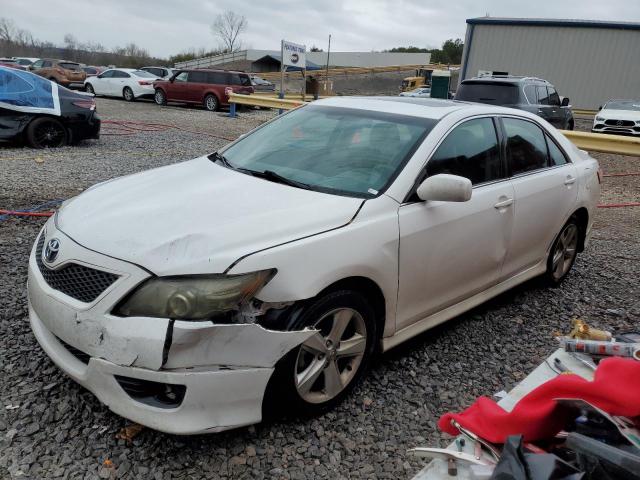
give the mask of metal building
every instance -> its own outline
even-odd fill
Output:
[[[525,19],[481,17],[467,20],[467,28],[460,79],[474,78],[482,71],[497,71],[517,75],[540,77],[549,81],[556,86],[560,95],[569,97],[574,108],[595,109],[611,98],[640,99],[640,23],[569,20]]]

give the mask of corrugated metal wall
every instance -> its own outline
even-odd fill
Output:
[[[595,109],[611,98],[640,98],[640,31],[615,29],[509,25],[468,25],[465,48],[468,47],[470,32],[473,27],[472,40],[464,78],[476,77],[479,70],[506,71],[514,75],[536,76],[547,80],[556,86],[560,95],[569,97],[573,106],[577,108]]]

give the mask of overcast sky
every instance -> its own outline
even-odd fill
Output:
[[[309,46],[315,45],[326,50],[328,34],[332,34],[332,51],[362,51],[381,50],[399,46],[438,47],[448,38],[464,38],[466,26],[465,19],[480,16],[566,18],[630,21],[640,22],[640,0],[538,0],[534,2],[513,0],[230,0],[0,0],[0,17],[12,18],[19,27],[29,30],[36,38],[62,44],[65,33],[71,33],[81,42],[98,42],[110,48],[134,41],[155,56],[166,57],[192,47],[214,49],[218,42],[211,32],[210,25],[217,14],[225,10],[232,10],[247,17],[248,27],[242,38],[244,47],[260,49],[279,49],[279,42],[282,38]]]

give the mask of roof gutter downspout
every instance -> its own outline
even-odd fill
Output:
[[[466,37],[463,62],[461,75],[459,77],[459,83],[466,78],[468,63],[469,58],[472,45],[472,42],[475,25],[468,23],[468,31]]]

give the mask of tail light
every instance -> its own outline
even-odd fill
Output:
[[[138,81],[138,84],[141,85],[153,85],[153,81]]]
[[[233,93],[234,93],[233,88],[231,87],[226,87],[225,90],[225,95],[228,96]]]
[[[91,110],[95,110],[96,104],[94,100],[77,100],[72,102],[74,106]]]

